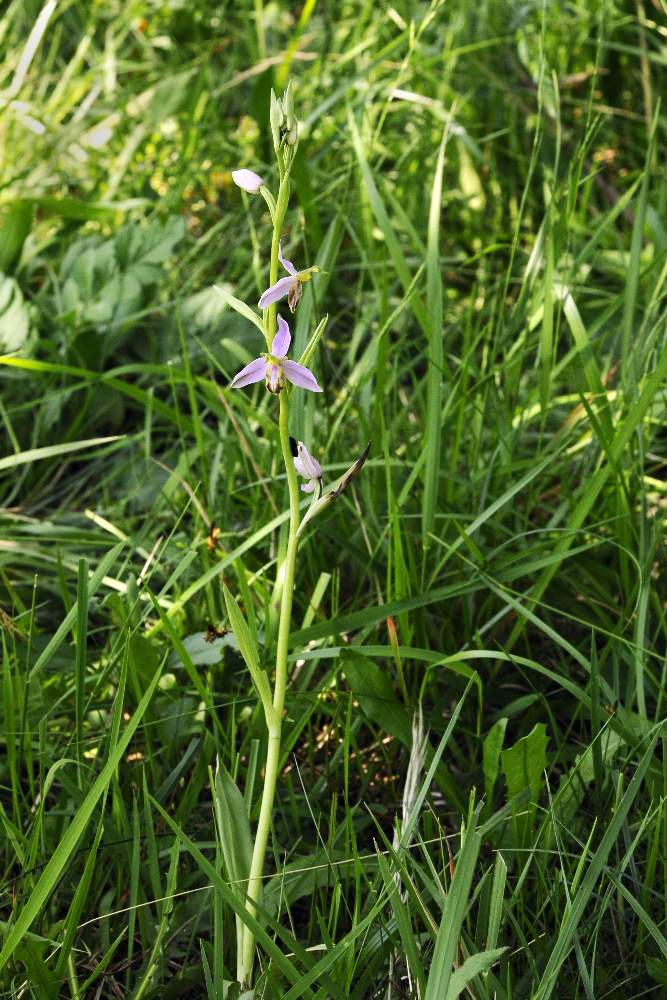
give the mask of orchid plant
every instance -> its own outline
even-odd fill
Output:
[[[250,195],[260,193],[269,208],[273,228],[268,286],[259,299],[260,317],[222,289],[218,289],[233,306],[262,330],[268,350],[241,369],[234,377],[229,388],[241,389],[263,381],[269,393],[278,397],[278,435],[289,493],[289,520],[286,552],[276,574],[279,605],[275,666],[272,684],[240,609],[225,587],[225,597],[230,621],[262,705],[268,738],[260,809],[254,837],[244,902],[249,913],[257,919],[269,832],[280,763],[283,715],[288,682],[287,665],[298,545],[307,525],[336,499],[365,463],[369,446],[334,486],[324,489],[322,466],[303,442],[290,437],[290,399],[293,391],[323,392],[314,373],[307,366],[327,320],[320,323],[299,362],[286,357],[292,340],[288,321],[278,313],[278,303],[285,299],[292,314],[297,310],[305,285],[320,271],[316,265],[299,271],[282,253],[281,237],[290,195],[290,173],[298,145],[299,125],[294,113],[291,85],[280,100],[272,92],[270,117],[273,143],[277,161],[279,186],[275,197],[260,175],[245,167],[231,173],[235,184]],[[237,918],[237,978],[242,988],[251,988],[256,936],[244,922]],[[301,493],[311,494],[312,500],[302,517]],[[282,277],[277,276],[279,263],[287,273]],[[298,475],[307,481],[299,489]]]

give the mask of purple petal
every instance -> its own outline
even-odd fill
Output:
[[[294,283],[294,278],[289,275],[280,279],[273,285],[263,292],[258,304],[260,308],[265,308],[269,305],[278,301],[286,295]]]
[[[261,357],[254,360],[244,367],[234,378],[231,383],[230,388],[240,388],[263,380],[265,376],[266,366],[266,361]]]
[[[294,266],[291,262],[282,256],[281,244],[279,242],[279,246],[278,257],[280,262],[289,275],[293,276],[297,274],[296,268]]]
[[[314,392],[321,392],[322,390],[313,374],[308,368],[290,360],[285,360],[282,365],[285,377],[294,385]]]
[[[301,490],[306,493],[312,493],[316,487],[316,483],[311,480],[310,482],[301,485]]]
[[[278,315],[277,320],[278,326],[278,330],[272,341],[271,352],[275,357],[283,358],[286,356],[291,342],[291,336],[289,326],[284,318]]]
[[[304,443],[299,441],[297,444],[297,456],[293,459],[295,468],[300,475],[307,479],[316,480],[322,478],[322,469],[320,463],[309,453],[307,448]]]

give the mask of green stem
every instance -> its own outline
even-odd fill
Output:
[[[269,276],[269,286],[275,284],[278,279],[279,253],[279,246],[283,224],[289,200],[290,188],[289,170],[282,174],[274,213]],[[272,340],[275,334],[277,325],[277,303],[272,303],[264,313],[264,323],[267,346],[270,350]]]
[[[292,458],[289,439],[289,403],[286,392],[282,391],[279,397],[279,435],[289,489],[290,511],[289,531],[287,549],[283,570],[282,598],[280,608],[272,715],[267,717],[268,739],[267,755],[263,790],[249,877],[247,909],[254,915],[256,911],[253,904],[258,901],[261,891],[265,857],[269,834],[280,761],[282,729],[282,720],[287,684],[287,662],[298,542],[299,514],[299,494],[298,479]],[[243,943],[238,977],[243,986],[249,987],[251,983],[254,947],[254,936],[247,926],[243,933]]]

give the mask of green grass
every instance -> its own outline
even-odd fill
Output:
[[[658,1],[588,0],[580,4],[480,2],[205,3],[59,4],[30,60],[22,57],[42,6],[13,0],[0,14],[0,608],[2,675],[0,718],[0,998],[234,998],[237,925],[251,924],[258,950],[256,997],[623,1000],[667,990],[667,845],[665,535],[667,192],[663,170],[666,12]],[[232,633],[208,644],[201,633],[228,628],[241,608],[249,624],[238,636],[269,667],[276,639],[275,576],[287,539],[287,484],[279,464],[275,400],[260,388],[228,391],[230,377],[261,349],[261,334],[233,308],[235,298],[254,306],[266,282],[271,226],[265,203],[234,188],[229,171],[248,165],[276,187],[268,119],[270,89],[290,80],[303,126],[283,247],[298,266],[320,265],[293,320],[294,358],[301,355],[322,318],[329,319],[309,358],[325,393],[294,395],[292,434],[307,441],[332,483],[372,441],[367,465],[326,516],[315,521],[299,551],[283,753],[263,896],[256,921],[244,909],[243,860],[228,849],[257,819],[266,738],[259,704]],[[426,737],[412,726],[421,703]]]

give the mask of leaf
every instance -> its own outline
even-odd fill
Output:
[[[14,278],[0,274],[0,350],[8,352],[15,352],[24,347],[29,334],[29,316],[20,287]]]
[[[69,197],[57,197],[42,195],[29,198],[31,204],[40,209],[40,214],[49,217],[54,216],[83,222],[95,220],[109,221],[118,213],[128,213],[134,210],[148,208],[154,203],[150,200],[145,198],[132,198],[115,201],[102,202],[90,201]]]
[[[7,206],[0,219],[0,272],[11,274],[20,257],[24,242],[30,231],[32,223],[33,211],[31,203],[26,200],[18,200]]]
[[[217,292],[215,286],[209,286],[189,296],[181,304],[181,316],[183,324],[186,330],[206,331],[215,328],[220,321],[226,309],[226,303]]]
[[[372,660],[361,654],[346,651],[342,658],[344,672],[353,693],[365,715],[383,730],[401,741],[409,749],[412,743],[411,723],[407,713],[398,701],[392,680],[386,671],[379,668]]]
[[[442,186],[446,144],[449,132],[449,121],[444,129],[438,153],[432,187],[428,225],[428,241],[426,265],[427,273],[427,352],[428,362],[426,378],[427,395],[423,431],[425,458],[424,486],[422,497],[422,543],[426,548],[431,542],[430,535],[434,527],[440,478],[440,469],[442,454],[442,416],[444,349],[443,310],[443,283],[440,259],[440,221],[442,210]]]
[[[132,117],[141,118],[151,125],[159,125],[167,118],[177,113],[186,104],[192,92],[192,78],[194,70],[190,69],[179,73],[171,73],[157,83],[131,99],[127,106],[127,114]]]
[[[245,903],[253,850],[253,842],[244,798],[230,774],[218,759],[214,782],[214,805],[216,822],[226,868],[233,889],[241,900]]]
[[[265,337],[265,330],[261,318],[246,303],[232,295],[228,288],[221,285],[215,285],[214,288],[218,295],[222,298],[225,303],[246,319],[253,323],[261,332],[263,337]]]
[[[651,957],[647,957],[645,960],[647,971],[651,978],[663,986],[667,987],[667,961]]]
[[[470,956],[452,976],[445,1000],[456,1000],[474,977],[488,971],[507,949],[506,946],[483,952]]]
[[[446,897],[425,993],[424,1000],[441,1000],[445,997],[449,1000],[453,981],[453,965],[456,954],[463,921],[468,908],[471,886],[481,842],[481,834],[474,828],[474,819],[465,833],[462,847],[456,860],[455,871]]]
[[[119,269],[124,272],[131,272],[140,285],[154,284],[161,276],[161,266],[173,253],[176,246],[184,235],[185,227],[183,219],[179,216],[172,216],[163,223],[157,220],[144,227],[133,224],[124,225],[116,235],[114,241],[115,255]]]
[[[42,669],[53,657],[75,624],[78,614],[78,603],[74,603],[59,626],[55,631],[38,657],[30,671],[29,678],[32,682]],[[93,598],[124,547],[125,543],[121,542],[115,546],[104,556],[95,570],[91,573],[88,588],[88,596],[89,600]]]
[[[600,750],[601,763],[605,768],[609,768],[620,746],[625,742],[622,736],[614,730],[608,728],[602,733],[597,736],[594,744],[586,748],[584,752],[576,757],[573,767],[561,776],[557,798],[559,810],[559,817],[564,826],[573,817],[583,798],[587,787],[595,778],[595,767],[594,756],[596,747]]]
[[[42,949],[38,949],[34,942],[26,939],[22,942],[18,958],[22,961],[26,968],[31,986],[37,990],[39,996],[45,1000],[57,1000],[57,986],[42,956]]]
[[[412,275],[399,241],[392,226],[385,206],[366,158],[361,135],[351,109],[348,110],[348,123],[352,138],[352,144],[358,160],[366,194],[377,223],[384,237],[389,256],[403,288],[404,294],[408,294],[412,281]],[[410,295],[410,304],[416,319],[424,332],[428,337],[429,329],[429,318],[422,300],[416,295]]]
[[[530,788],[531,800],[534,804],[538,799],[544,771],[547,763],[546,750],[548,740],[545,723],[536,723],[530,733],[519,740],[510,748],[501,752],[502,770],[507,782],[507,794],[510,799],[521,793],[526,788]]]
[[[667,372],[667,344],[663,344],[653,372],[647,373],[640,393],[634,397],[626,418],[616,432],[609,448],[609,460],[599,467],[593,475],[586,478],[583,491],[563,528],[560,540],[553,547],[552,554],[557,557],[545,569],[525,600],[534,607],[540,600],[577,537],[579,530],[593,508],[607,481],[636,431],[644,420],[654,398],[662,388]],[[515,625],[506,642],[506,648],[511,649],[526,623],[525,614],[521,613],[521,618]]]
[[[293,983],[302,986],[303,976],[275,941],[273,936],[267,933],[262,923],[251,913],[230,888],[215,866],[209,862],[195,842],[190,839],[176,822],[154,798],[153,804],[165,822],[181,839],[184,845],[200,869],[213,884],[227,904],[252,932],[260,946],[264,949],[280,971]],[[299,995],[312,998],[314,993],[309,989],[302,989]],[[291,946],[296,949],[298,945],[295,940]],[[282,929],[278,926],[275,931],[280,934]]]
[[[164,223],[156,219],[144,226],[131,222],[121,227],[112,239],[103,241],[97,236],[87,237],[76,241],[64,256],[61,269],[61,292],[59,305],[62,312],[74,322],[91,323],[100,327],[111,323],[120,324],[142,308],[148,290],[161,280],[164,262],[170,257],[184,233],[184,221],[178,216],[171,216]]]
[[[238,643],[239,649],[243,657],[262,702],[268,723],[273,718],[274,712],[272,703],[271,690],[267,676],[260,664],[259,653],[254,636],[251,632],[236,601],[227,587],[223,582],[223,592],[231,627]]]
[[[0,471],[20,465],[43,459],[56,457],[84,449],[98,446],[120,440],[124,436],[115,436],[76,441],[32,449],[0,459]]]
[[[235,635],[230,631],[224,635],[209,639],[206,632],[198,632],[182,638],[183,646],[193,664],[198,665],[212,665],[221,661],[225,647],[239,648]],[[169,666],[173,667],[183,662],[175,651],[169,659]]]
[[[499,772],[499,764],[508,718],[500,718],[491,728],[484,739],[483,746],[483,769],[485,784],[485,794],[488,808],[491,810],[494,786]]]
[[[318,343],[325,331],[328,320],[328,315],[325,315],[320,321],[307,344],[300,358],[298,363],[304,365],[308,365]]]
[[[322,852],[299,856],[297,859],[282,866],[279,871],[268,880],[264,892],[264,907],[271,916],[277,916],[280,908],[288,907],[298,900],[306,896],[310,896],[318,889],[330,886],[332,879],[332,864],[345,860],[347,856],[343,853]],[[360,867],[370,867],[370,862],[364,863],[357,859],[356,864]]]

